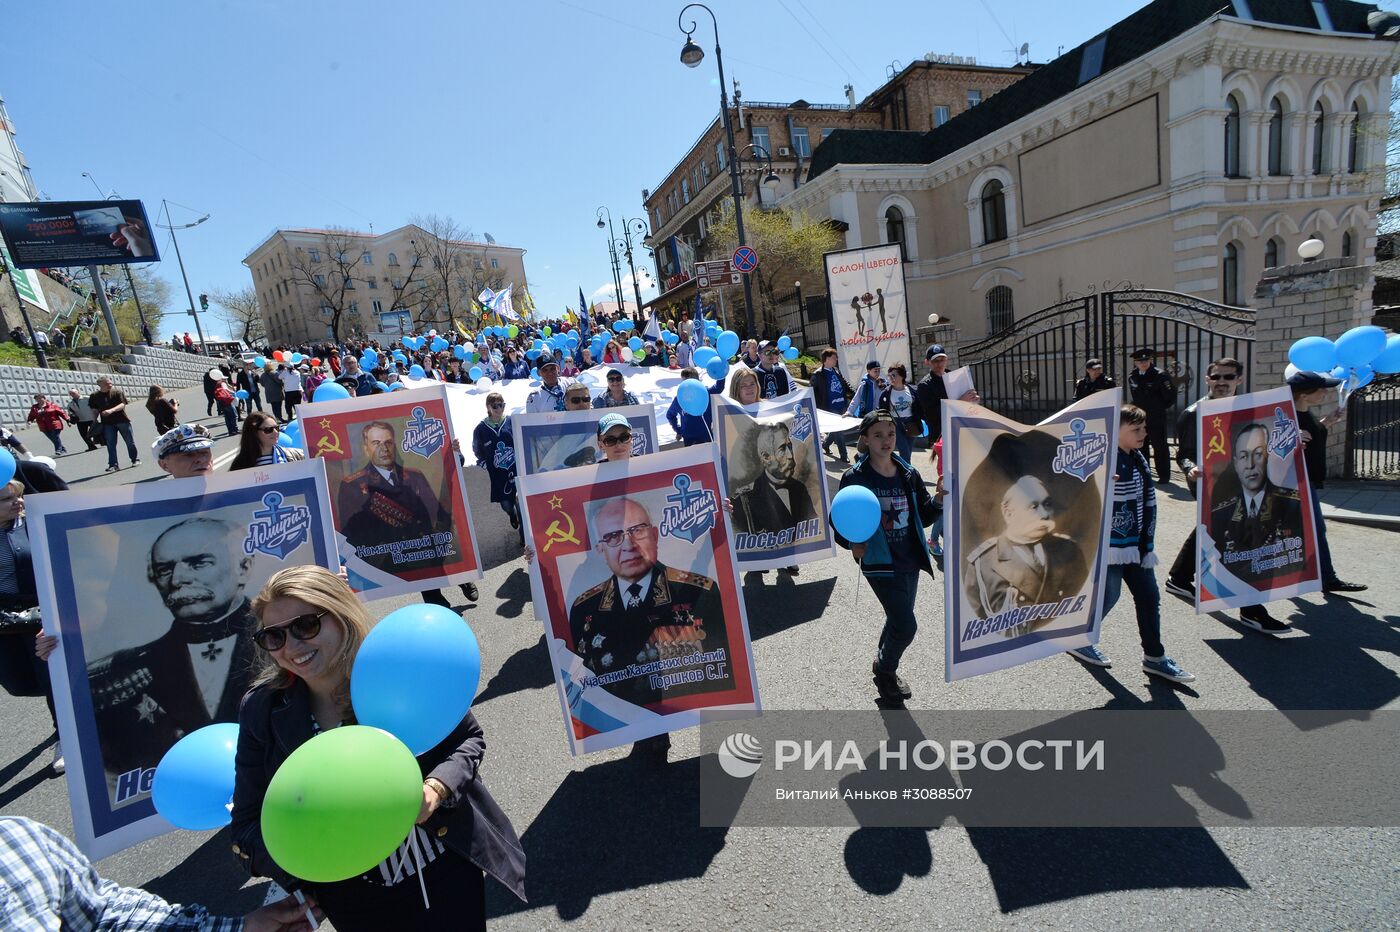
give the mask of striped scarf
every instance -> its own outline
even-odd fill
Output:
[[[1153,551],[1157,510],[1155,488],[1148,472],[1147,462],[1140,451],[1124,451],[1119,448],[1114,481],[1109,560],[1110,565],[1139,564],[1145,567],[1156,566],[1157,558]]]

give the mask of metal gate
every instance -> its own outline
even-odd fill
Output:
[[[1400,479],[1400,374],[1379,377],[1368,385],[1351,393],[1347,405],[1346,430],[1346,479]]]
[[[832,344],[831,311],[828,296],[823,294],[805,295],[795,290],[785,295],[778,296],[774,316],[779,333],[787,333],[801,349],[815,358],[822,348]]]
[[[1025,423],[1035,423],[1063,408],[1073,400],[1074,387],[1089,358],[1101,358],[1107,375],[1126,390],[1126,377],[1132,368],[1131,353],[1144,347],[1156,351],[1156,364],[1172,377],[1177,389],[1177,409],[1206,394],[1205,373],[1212,359],[1234,356],[1249,372],[1254,340],[1255,313],[1252,309],[1224,306],[1175,292],[1132,289],[1096,293],[1048,307],[1017,321],[1011,328],[959,348],[959,363],[973,367],[974,382],[987,407]],[[1174,433],[1175,416],[1169,418],[1168,432]]]

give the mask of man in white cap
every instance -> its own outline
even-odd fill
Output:
[[[213,474],[212,457],[213,439],[203,425],[181,425],[161,435],[155,442],[152,448],[160,468],[174,478],[206,478]]]

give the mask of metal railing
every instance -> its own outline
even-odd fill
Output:
[[[1347,406],[1346,433],[1346,478],[1351,479],[1400,480],[1400,375],[1388,375],[1376,379],[1368,385],[1351,393]]]

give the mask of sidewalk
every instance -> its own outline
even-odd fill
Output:
[[[1328,480],[1327,485],[1320,493],[1322,511],[1325,519],[1363,525],[1400,532],[1400,482],[1360,481],[1348,481]]]

